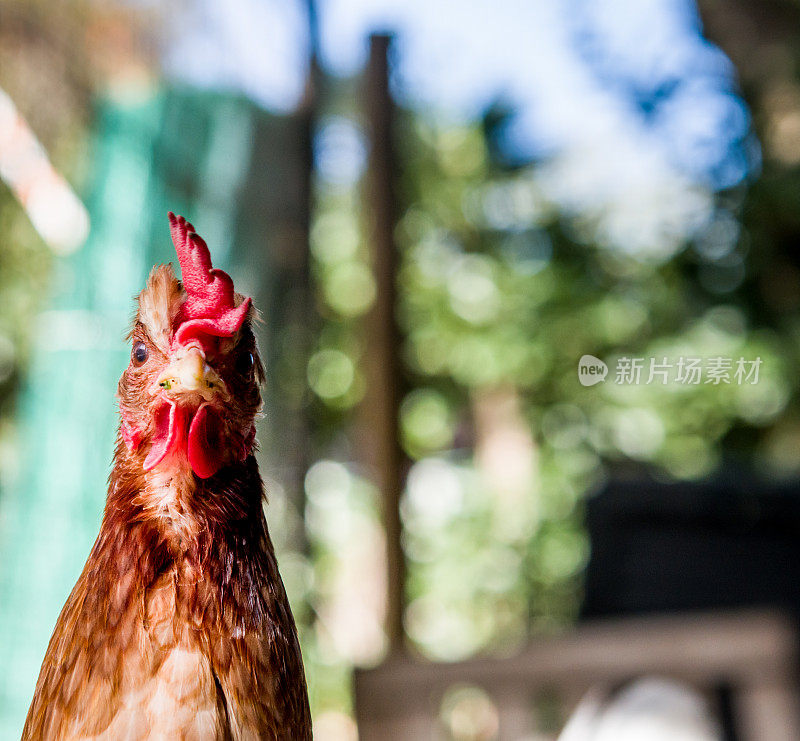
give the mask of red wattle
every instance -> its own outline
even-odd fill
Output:
[[[184,425],[184,413],[180,406],[170,400],[157,409],[154,416],[155,431],[148,454],[145,459],[143,466],[145,471],[149,471],[161,462],[179,441]]]
[[[206,403],[200,406],[193,418],[189,429],[187,449],[188,460],[195,474],[200,478],[205,479],[214,475],[222,466],[224,462],[222,454],[225,443],[222,436],[222,422],[210,404]]]

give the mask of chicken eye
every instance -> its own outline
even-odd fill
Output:
[[[254,358],[251,352],[244,352],[239,355],[236,361],[236,368],[237,372],[244,376],[250,375],[254,365]]]
[[[147,346],[142,342],[138,342],[133,346],[131,358],[134,366],[138,367],[142,365],[147,361],[149,354]]]

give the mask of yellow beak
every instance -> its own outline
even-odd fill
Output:
[[[196,347],[191,347],[184,351],[179,351],[175,359],[159,376],[156,382],[158,388],[153,390],[163,389],[171,394],[196,393],[207,400],[225,391],[224,384],[212,367],[208,365],[201,350]]]

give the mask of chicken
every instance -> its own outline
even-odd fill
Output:
[[[139,299],[131,333],[132,357],[118,385],[121,420],[101,529],[81,575],[59,617],[43,663],[23,733],[23,740],[88,739],[130,740],[143,739],[311,739],[311,726],[306,684],[296,629],[278,569],[263,511],[264,490],[253,450],[263,371],[251,326],[255,313],[250,299],[235,293],[229,275],[212,267],[209,250],[190,223],[169,213],[171,232],[182,271],[182,283],[177,280],[170,265],[155,266]]]

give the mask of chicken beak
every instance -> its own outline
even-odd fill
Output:
[[[154,385],[153,391],[166,390],[170,395],[194,393],[207,400],[225,393],[224,385],[216,372],[206,361],[203,352],[194,345],[184,350],[179,350],[174,360],[159,376]]]
[[[173,364],[173,369],[181,387],[188,391],[197,391],[201,389],[205,386],[208,366],[198,350],[192,347],[182,359]]]

